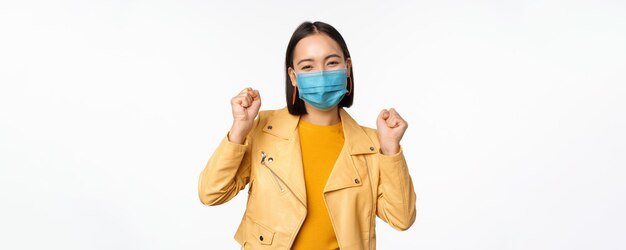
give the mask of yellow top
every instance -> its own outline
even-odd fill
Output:
[[[344,138],[342,124],[341,122],[334,125],[326,126],[317,125],[306,122],[301,119],[298,125],[298,130],[302,155],[302,162],[305,181],[307,200],[307,215],[291,249],[307,249],[334,250],[339,249],[338,243],[336,237],[323,196],[323,190],[344,143]]]

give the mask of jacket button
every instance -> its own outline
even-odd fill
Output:
[[[361,182],[357,179],[354,179],[354,181],[357,185],[358,184]]]
[[[371,150],[369,151],[374,151],[376,149],[373,147],[368,148]]]
[[[259,237],[260,241],[263,241],[264,237],[263,239],[263,236],[261,236]]]
[[[270,125],[268,126],[266,127],[271,130],[273,128],[272,125]]]

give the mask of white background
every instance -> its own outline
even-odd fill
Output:
[[[229,1],[7,1],[0,2],[0,249],[239,249],[233,236],[245,208],[245,192],[223,206],[202,206],[197,196],[197,181],[201,170],[231,123],[229,99],[247,85],[260,89],[264,109],[276,109],[285,106],[283,62],[286,45],[294,29],[304,20],[322,20],[336,27],[347,41],[354,65],[356,95],[354,106],[347,110],[363,125],[372,127],[381,108],[395,107],[411,124],[402,142],[418,196],[418,219],[407,232],[396,231],[378,219],[378,249],[626,249],[626,218],[626,132],[626,3],[622,1],[452,1],[448,0],[375,3],[360,1]]]

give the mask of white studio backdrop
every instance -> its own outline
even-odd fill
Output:
[[[411,124],[402,142],[418,196],[418,217],[413,227],[402,233],[377,220],[378,249],[482,249],[626,249],[626,156],[626,1],[400,1],[396,2],[336,1],[7,1],[0,2],[0,249],[238,249],[233,235],[245,208],[246,191],[222,206],[202,206],[197,196],[198,175],[231,123],[229,99],[247,85],[261,90],[264,110],[284,107],[284,53],[292,31],[303,21],[322,20],[336,27],[347,41],[354,64],[356,93],[354,106],[347,110],[363,125],[372,127],[381,108],[395,107]]]

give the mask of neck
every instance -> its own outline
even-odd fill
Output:
[[[337,106],[327,111],[318,110],[306,103],[305,104],[306,109],[308,113],[301,116],[304,121],[317,125],[324,126],[334,125],[342,121],[340,120],[339,110]]]

